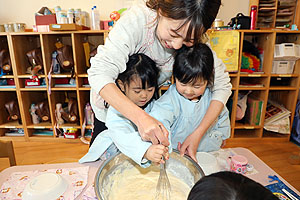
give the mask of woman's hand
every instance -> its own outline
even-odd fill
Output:
[[[167,161],[169,158],[169,156],[168,147],[164,147],[166,146],[159,144],[157,145],[151,145],[146,152],[144,156],[146,159],[156,163],[165,163],[164,159],[162,159],[163,155]]]
[[[108,103],[136,125],[141,136],[144,141],[150,141],[154,144],[162,144],[165,146],[169,146],[168,136],[168,132],[161,122],[152,117],[142,109],[135,104],[125,96],[115,84],[110,83],[104,86],[100,92],[100,96]]]
[[[154,144],[161,144],[167,147],[170,144],[168,140],[168,134],[169,134],[167,130],[163,125],[163,124],[154,118],[149,115],[145,112],[143,117],[140,117],[136,125],[138,126],[138,130],[141,136],[144,141],[151,141],[153,145]]]

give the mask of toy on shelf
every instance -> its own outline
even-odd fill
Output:
[[[36,114],[37,108],[35,104],[31,104],[30,109],[31,110],[29,110],[32,117],[32,120],[33,124],[39,124],[40,122],[39,116]]]
[[[245,52],[242,53],[242,58],[241,71],[244,72],[252,73],[255,72],[259,72],[260,70],[260,59],[255,56],[255,55]]]
[[[262,72],[262,65],[263,53],[263,49],[256,47],[253,43],[246,40],[244,40],[243,43],[241,70],[241,72],[253,73],[256,72]]]

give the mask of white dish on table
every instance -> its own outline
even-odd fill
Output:
[[[215,156],[209,153],[205,152],[198,152],[197,151],[196,156],[198,163],[202,169],[205,175],[209,175],[213,173],[215,173],[221,171],[217,160]]]
[[[67,189],[68,188],[68,184],[66,180],[61,176],[59,174],[51,173],[44,173],[40,175],[39,175],[31,180],[26,186],[23,192],[22,197],[23,200],[42,200],[40,199],[47,200],[55,200],[61,196]]]

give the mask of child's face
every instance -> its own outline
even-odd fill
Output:
[[[185,41],[189,25],[189,23],[185,24],[180,30],[176,31],[179,27],[183,24],[185,20],[176,20],[165,17],[160,14],[159,14],[157,30],[156,29],[156,34],[161,43],[163,47],[170,49],[179,49],[181,48],[183,44],[189,47],[193,45],[193,41]]]
[[[196,83],[189,83],[185,84],[181,83],[177,78],[176,80],[176,88],[179,93],[186,98],[190,100],[197,100],[199,96],[201,96],[204,92],[206,88],[207,84],[207,81],[198,80]]]
[[[124,84],[119,82],[120,88],[131,101],[140,107],[142,107],[151,100],[155,91],[155,87],[151,87],[144,89],[142,89],[142,83],[140,78],[133,78],[130,83],[131,84]]]

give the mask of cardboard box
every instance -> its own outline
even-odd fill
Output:
[[[36,25],[46,25],[55,24],[57,23],[56,19],[56,15],[45,15],[43,16],[35,16],[35,19]]]

